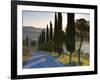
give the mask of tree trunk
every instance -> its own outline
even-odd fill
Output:
[[[78,65],[80,65],[80,61],[81,62],[80,60],[81,50],[83,40],[83,36],[81,36],[80,44],[78,52]]]
[[[72,57],[72,53],[70,51],[69,59],[69,63],[71,63]]]

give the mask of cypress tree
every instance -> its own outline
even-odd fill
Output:
[[[52,24],[50,20],[50,39],[51,41],[53,37],[53,33]]]
[[[61,12],[58,12],[58,29],[61,30],[62,30],[62,16]]]
[[[62,14],[59,12],[58,11],[58,17],[56,14],[55,12],[55,18],[54,31],[54,42],[56,53],[57,51],[60,55],[61,54],[63,49],[62,50],[62,45],[64,41],[64,34],[62,30]],[[57,16],[58,18],[58,19],[57,21]]]
[[[42,43],[43,45],[44,37],[43,28],[41,34]]]
[[[43,29],[41,33],[41,37],[42,43],[45,43],[45,29]]]
[[[42,30],[39,38],[40,38],[40,45],[42,42]]]
[[[61,54],[62,54],[63,48],[62,47],[64,40],[64,32],[62,30],[62,13],[60,12],[58,12],[58,18],[57,31],[57,43],[58,53]]]
[[[57,28],[57,16],[55,12],[55,18],[54,22],[55,20],[54,27],[54,38],[56,36]]]
[[[49,29],[47,24],[46,33],[46,42],[50,41],[49,40]]]
[[[67,15],[68,25],[67,23],[66,33],[67,37],[66,38],[66,47],[67,49],[70,53],[69,59],[69,63],[71,63],[72,52],[73,53],[75,49],[75,26],[74,17],[74,13],[68,13]]]
[[[54,51],[57,52],[57,40],[56,42],[57,38],[57,30],[58,32],[57,27],[58,22],[57,17],[57,13],[55,13],[54,24],[54,34],[53,38],[54,46]]]
[[[45,43],[45,29],[43,29],[43,43]]]

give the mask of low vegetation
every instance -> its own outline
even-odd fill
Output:
[[[60,57],[59,54],[54,52],[49,53],[52,55],[52,56],[58,58],[56,60],[65,65],[71,64],[69,62],[69,53],[62,54]],[[80,66],[85,66],[89,65],[89,59],[87,55],[85,54],[81,54],[81,62]],[[78,54],[77,53],[73,53],[72,56],[72,61],[71,61],[73,66],[78,66]]]
[[[29,48],[25,47],[23,49],[23,61],[28,61],[32,56],[33,48]]]

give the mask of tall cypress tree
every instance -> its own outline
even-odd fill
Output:
[[[49,29],[47,24],[46,33],[46,42],[50,41],[49,40]]]
[[[39,38],[40,40],[40,45],[42,42],[42,30]]]
[[[41,33],[42,45],[44,42],[44,35],[43,28]]]
[[[61,30],[62,30],[62,16],[61,12],[58,12],[58,29]]]
[[[55,53],[57,49],[57,30],[58,32],[57,27],[58,22],[57,17],[57,13],[55,13],[54,24],[54,34],[53,39],[54,45],[54,49]]]
[[[57,24],[58,20],[57,22],[57,16],[55,12],[55,18],[54,22],[55,20],[54,27],[54,38],[56,36],[57,28]]]
[[[75,49],[75,26],[74,17],[74,13],[68,13],[67,16],[67,22],[68,20],[66,31],[66,36],[67,34],[66,41],[66,47],[67,49],[70,53],[69,59],[69,63],[71,63],[72,52],[73,53]]]
[[[62,46],[64,42],[64,32],[62,30],[62,13],[60,12],[58,12],[58,20],[57,29],[58,27],[57,31],[58,29],[57,34],[57,41],[58,45],[57,43],[58,47],[57,45],[58,51],[58,52],[61,56],[63,50]]]
[[[43,43],[45,43],[45,29],[43,29]]]
[[[57,16],[55,12],[55,18],[54,31],[54,40],[55,50],[60,54],[61,54],[63,49],[62,50],[62,46],[64,41],[64,34],[62,30],[62,15],[59,11],[58,16]],[[58,19],[58,20],[57,21],[57,19]]]
[[[51,41],[53,37],[53,33],[52,24],[50,20],[50,39]]]

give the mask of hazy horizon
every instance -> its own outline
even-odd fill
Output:
[[[30,26],[38,28],[46,28],[47,27],[47,23],[49,27],[50,21],[51,21],[53,25],[54,28],[54,24],[55,12],[49,12],[35,11],[23,11],[23,26]],[[90,21],[90,15],[88,14],[86,14],[82,13],[84,14],[80,13],[81,14],[77,13],[79,14],[75,13],[75,20],[78,19],[83,18],[89,21]],[[67,13],[64,13],[63,11],[62,16],[62,27],[64,31],[67,25]]]

